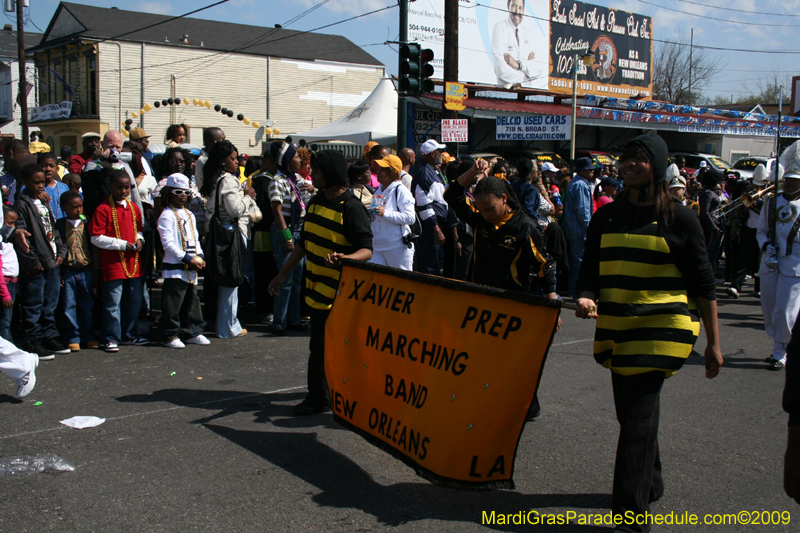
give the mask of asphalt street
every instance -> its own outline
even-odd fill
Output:
[[[542,416],[526,426],[518,449],[515,470],[516,491],[473,492],[441,489],[416,476],[411,469],[334,422],[330,414],[295,418],[290,408],[304,396],[308,335],[273,338],[261,326],[246,324],[248,336],[174,351],[160,346],[124,347],[116,355],[90,349],[40,363],[37,388],[22,402],[13,399],[13,382],[3,376],[0,388],[0,456],[56,454],[76,466],[75,472],[0,477],[0,532],[85,531],[109,532],[254,531],[429,531],[464,532],[484,530],[576,532],[611,531],[607,528],[573,524],[557,526],[482,524],[483,513],[608,513],[617,435],[609,372],[595,363],[591,355],[594,324],[563,311],[563,328],[556,336],[546,364],[540,390]],[[790,511],[791,525],[657,526],[653,531],[800,531],[800,510],[782,491],[782,474],[787,418],[781,407],[784,373],[767,371],[762,359],[771,352],[771,343],[763,328],[760,305],[749,284],[741,299],[729,300],[720,289],[720,318],[725,365],[716,380],[704,378],[703,358],[695,352],[681,371],[664,384],[659,436],[666,487],[665,497],[652,505],[653,513],[735,514],[744,511]],[[77,414],[106,418],[101,426],[78,431],[58,423]],[[695,348],[701,353],[706,343],[702,337]]]

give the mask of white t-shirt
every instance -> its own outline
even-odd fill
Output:
[[[2,272],[3,276],[8,277],[15,278],[19,277],[19,265],[18,260],[13,243],[2,242],[2,259],[3,263]]]
[[[37,209],[42,219],[45,231],[49,237],[49,242],[54,255],[57,255],[57,249],[54,237],[54,232],[55,230],[51,222],[49,205],[43,203],[38,199],[34,199],[33,202]]]
[[[146,175],[143,179],[141,184],[137,187],[142,202],[150,205],[154,205],[153,192],[157,188],[158,183],[152,175]]]

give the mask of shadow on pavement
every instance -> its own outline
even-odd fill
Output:
[[[318,440],[315,433],[303,432],[234,429],[209,422],[240,412],[253,412],[255,424],[275,421],[277,427],[302,429],[318,426],[342,429],[329,414],[306,417],[291,417],[291,405],[279,405],[275,403],[303,399],[305,392],[263,394],[234,391],[212,391],[181,389],[166,389],[149,394],[118,397],[119,402],[166,402],[181,406],[219,411],[194,422],[204,424],[210,430],[318,489],[319,493],[311,497],[319,506],[357,509],[373,516],[382,524],[394,526],[418,520],[438,520],[480,523],[483,511],[507,514],[554,508],[601,510],[606,514],[611,504],[610,494],[522,494],[510,491],[461,491],[439,488],[427,482],[381,485],[352,460]],[[550,531],[561,533],[579,532],[583,533],[612,531],[604,527],[567,524],[544,526]],[[494,523],[483,526],[500,531],[531,531],[531,525],[502,525]]]

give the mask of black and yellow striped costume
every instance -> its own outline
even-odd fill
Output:
[[[653,206],[638,208],[623,200],[600,208],[591,222],[578,290],[588,290],[596,295],[598,300],[598,316],[594,348],[594,355],[597,362],[619,374],[632,375],[657,370],[669,377],[679,370],[692,350],[700,329],[699,312],[694,301],[695,295],[714,300],[715,283],[707,261],[698,219],[694,212],[679,206],[675,208],[675,220],[665,228],[654,220]],[[596,275],[585,274],[584,268],[595,269]]]
[[[330,311],[338,286],[341,271],[326,266],[324,260],[327,255],[337,252],[347,255],[363,248],[372,249],[372,236],[369,215],[360,201],[349,188],[346,192],[331,200],[326,199],[323,194],[317,194],[308,205],[304,226],[299,243],[306,252],[306,303],[313,309]]]

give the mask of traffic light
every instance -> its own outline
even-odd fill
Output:
[[[434,67],[430,63],[434,58],[434,52],[428,48],[421,51],[420,58],[420,75],[419,88],[420,94],[429,93],[434,92],[434,82],[430,79],[434,72]]]
[[[421,46],[417,43],[408,43],[400,47],[400,58],[399,71],[400,75],[399,82],[399,89],[401,94],[406,95],[418,95],[420,87],[421,57]]]
[[[434,66],[428,63],[434,59],[434,52],[429,49],[422,49],[418,43],[408,43],[400,47],[399,84],[399,89],[401,94],[405,96],[418,96],[425,93],[429,93],[434,91],[434,83],[430,78],[434,72]]]

